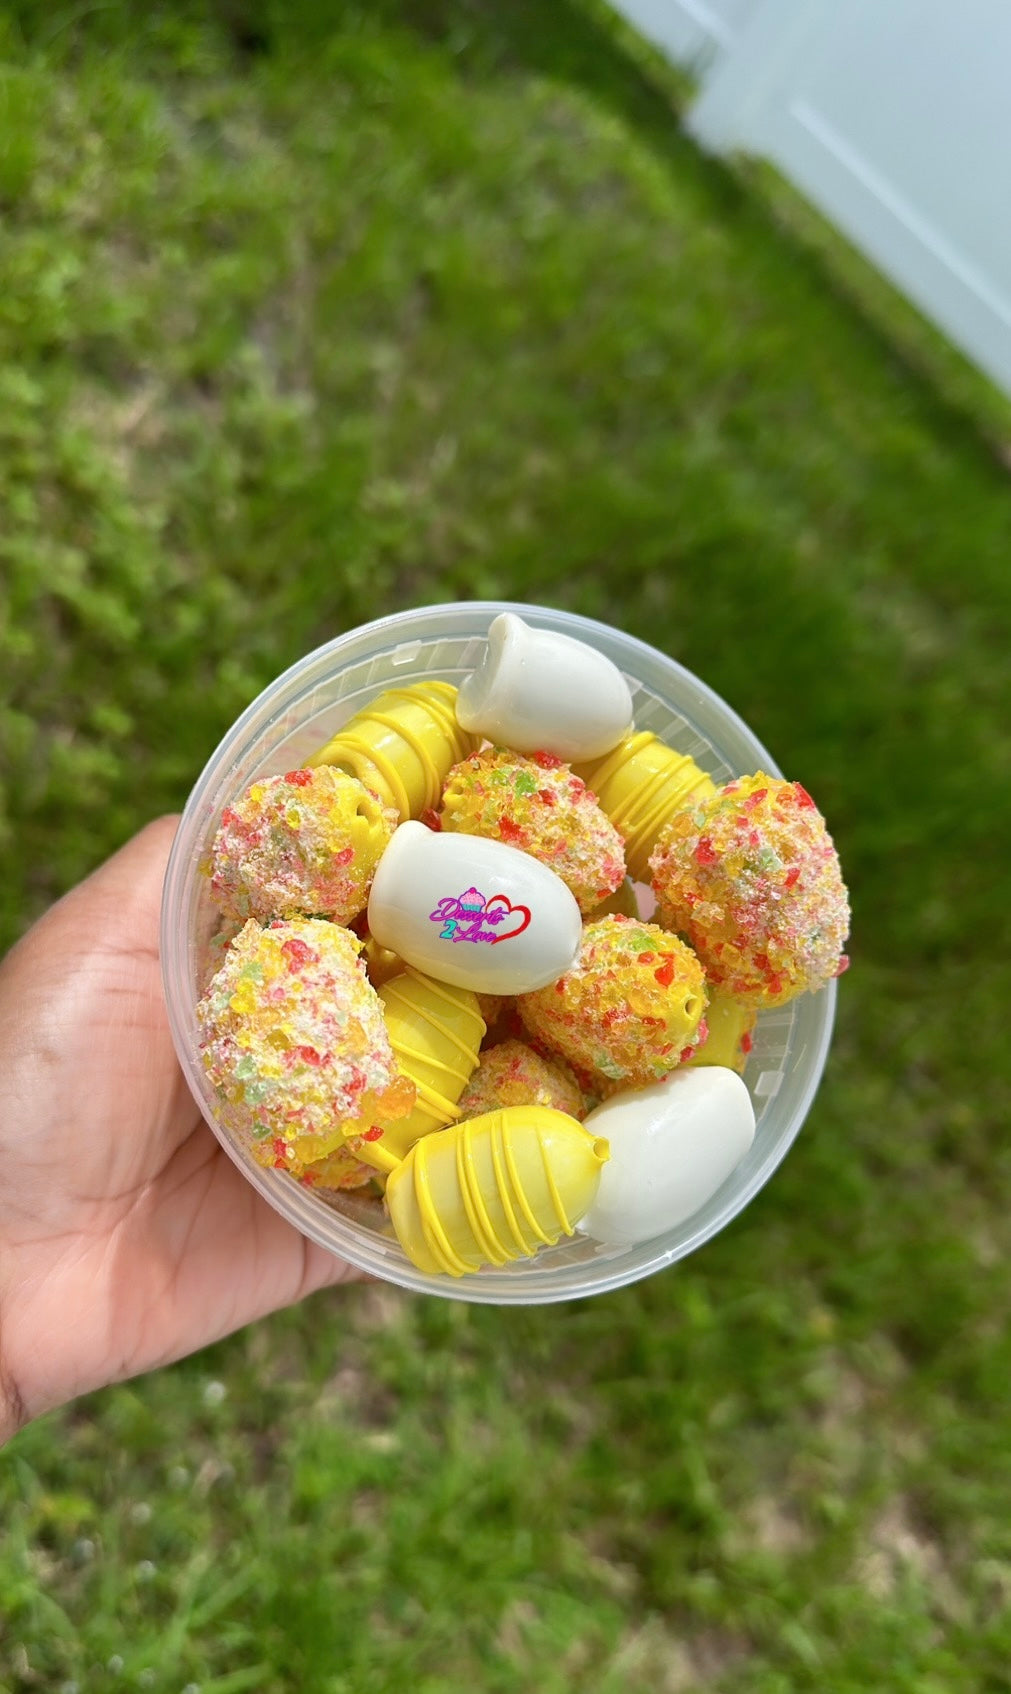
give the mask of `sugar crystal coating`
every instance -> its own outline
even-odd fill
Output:
[[[849,928],[849,907],[838,858],[821,813],[802,785],[758,773],[729,782],[712,796],[676,812],[661,834],[650,860],[660,922],[685,934],[703,962],[710,982],[741,1002],[768,1007],[785,1004],[799,993],[820,988],[847,967],[843,947]]]
[[[520,1015],[532,1035],[573,1064],[578,1071],[630,1086],[643,1086],[661,1079],[691,1055],[700,1032],[707,1001],[704,971],[692,949],[658,926],[615,914],[584,925],[582,948],[575,966],[547,987],[517,998]]]
[[[328,766],[257,779],[233,804],[225,808],[212,848],[212,889],[222,912],[239,920],[310,915],[326,917],[345,925],[365,909],[374,871],[396,825],[396,815],[355,777]]]
[[[496,839],[527,853],[552,869],[571,890],[584,916],[620,887],[626,874],[622,838],[597,803],[594,795],[571,769],[553,754],[537,753],[528,758],[498,746],[470,755],[450,770],[443,793],[440,819],[443,830]]]
[[[343,1192],[359,1188],[376,1178],[376,1170],[359,1159],[347,1145],[341,1145],[322,1159],[306,1165],[298,1179],[304,1187]]]
[[[461,1118],[472,1118],[504,1107],[534,1105],[555,1109],[581,1121],[587,1108],[581,1092],[565,1061],[545,1059],[522,1041],[509,1039],[484,1051],[458,1102]]]
[[[202,1061],[217,1098],[217,1118],[262,1165],[298,1173],[346,1143],[352,1152],[383,1137],[382,1123],[403,1117],[414,1106],[415,1086],[399,1073],[382,1016],[382,1006],[358,958],[360,941],[348,931],[323,919],[282,920],[266,928],[250,919],[230,946],[197,1009]]]

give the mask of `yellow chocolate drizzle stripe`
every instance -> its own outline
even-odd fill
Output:
[[[630,790],[615,806],[611,815],[616,828],[621,832],[623,828],[638,829],[641,825],[642,815],[651,801],[656,799],[658,794],[662,804],[664,796],[662,791],[666,788],[670,774],[669,770],[662,767],[636,780]],[[632,773],[625,773],[627,778]]]
[[[585,780],[587,784],[603,803],[601,792],[609,781],[644,747],[658,739],[650,732],[642,731],[622,742],[595,767],[589,772]]]
[[[395,765],[367,742],[361,739],[353,732],[343,733],[325,748],[319,762],[333,764],[339,767],[351,767],[353,773],[367,786],[377,787],[377,780],[385,785],[389,798],[403,818],[410,812],[410,797]]]
[[[389,1008],[391,1001],[396,1001],[405,1015],[405,1022],[411,1015],[421,1018],[442,1035],[446,1041],[463,1055],[467,1063],[467,1069],[462,1080],[467,1081],[476,1062],[477,1047],[486,1027],[483,1020],[477,1015],[476,1020],[481,1026],[481,1033],[475,1040],[469,1042],[429,1009],[420,1006],[401,990],[389,984],[384,985],[383,999]],[[433,1066],[454,1075],[458,1074],[448,1063],[433,1056],[426,1056]],[[456,1011],[468,1011],[449,995],[440,996]],[[406,1052],[408,1048],[404,1045],[402,1050]]]
[[[461,1073],[440,1059],[423,1050],[410,1045],[390,1032],[391,1045],[396,1056],[400,1061],[413,1060],[418,1064],[432,1069],[454,1079],[459,1079],[461,1086],[467,1081],[474,1063],[472,1054],[470,1068],[465,1073]],[[409,1071],[412,1080],[417,1083],[417,1078]],[[402,1063],[402,1068],[407,1069],[406,1065]]]
[[[524,1190],[516,1165],[513,1151],[504,1132],[502,1138],[502,1149],[512,1189],[521,1211],[528,1223],[535,1238],[545,1244],[553,1244],[551,1237],[545,1234],[532,1208]]]
[[[369,1143],[363,1141],[363,1146],[354,1149],[355,1155],[362,1162],[384,1173],[388,1174],[399,1168],[403,1161],[401,1157],[390,1152],[378,1141]]]
[[[386,785],[395,804],[402,817],[409,815],[411,807],[410,795],[396,762],[388,753],[380,750],[358,733],[352,730],[335,740],[332,753],[349,760],[354,759],[371,765]],[[395,721],[373,712],[368,721],[394,730],[410,746],[410,739],[403,727]]]
[[[427,707],[432,717],[443,729],[454,748],[459,749],[458,759],[473,745],[475,738],[460,725],[456,717],[455,707],[458,691],[452,684],[436,681],[417,685],[404,691],[406,695]]]
[[[504,1133],[500,1120],[495,1126],[490,1138],[490,1148],[496,1185],[510,1232],[522,1256],[529,1256],[532,1250],[518,1223],[509,1192],[509,1178],[504,1156]]]
[[[444,1071],[446,1076],[458,1077],[462,1089],[478,1059],[478,1042],[465,1042],[439,1018],[431,1015],[418,1006],[408,1006],[408,1010],[416,1011],[432,1030],[438,1030],[449,1047],[454,1047],[464,1060],[464,1069],[459,1069],[459,1062],[454,1064],[420,1047],[413,1047],[403,1040],[395,1030],[389,1030],[389,1042],[397,1054],[405,1054],[423,1064],[428,1064],[435,1071]],[[387,1007],[394,994],[384,994],[383,998]]]
[[[629,861],[636,860],[633,869],[639,868],[638,859],[650,851],[663,826],[674,811],[684,804],[696,788],[708,784],[709,780],[686,754],[679,762],[653,772],[634,786],[631,792],[609,811],[612,822],[625,839]]]
[[[494,1264],[506,1264],[513,1256],[499,1239],[484,1203],[479,1177],[474,1167],[471,1122],[467,1121],[459,1127],[457,1134],[456,1159],[458,1185],[468,1223],[478,1250],[487,1261]]]
[[[555,1179],[544,1138],[540,1136],[539,1143],[547,1184],[556,1217],[564,1234],[571,1236],[573,1232],[573,1227],[570,1222]]]
[[[425,1241],[433,1258],[447,1274],[458,1276],[465,1274],[471,1267],[456,1253],[440,1221],[431,1196],[427,1165],[427,1151],[423,1140],[413,1149],[414,1159],[413,1179],[415,1195]]]
[[[456,1120],[460,1114],[458,1106],[453,1102],[428,1085],[412,1078],[421,1102],[432,1112],[438,1115],[447,1123]]]
[[[403,973],[420,984],[435,997],[443,1000],[456,1011],[462,1012],[476,1023],[481,1024],[481,1036],[485,1033],[487,1027],[479,1009],[470,1007],[461,997],[470,991],[455,989],[449,985],[441,983],[425,975],[412,966],[406,965]],[[404,995],[404,989],[397,989],[395,981],[392,989],[399,997]]]

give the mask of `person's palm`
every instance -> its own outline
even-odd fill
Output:
[[[41,920],[0,966],[0,1407],[9,1426],[97,1385],[165,1363],[325,1284],[349,1279],[352,1269],[302,1237],[264,1202],[227,1157],[198,1113],[176,1061],[165,1015],[158,954],[158,911],[173,819],[152,824]]]

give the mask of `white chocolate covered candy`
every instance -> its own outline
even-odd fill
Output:
[[[456,704],[457,719],[463,729],[520,752],[548,751],[567,761],[593,759],[611,751],[629,730],[632,720],[632,697],[622,674],[606,656],[571,636],[531,627],[514,613],[501,613],[490,625],[486,650],[479,667],[460,684]]]
[[[751,1147],[756,1120],[749,1092],[738,1074],[726,1068],[680,1069],[660,1083],[614,1095],[585,1118],[585,1129],[610,1142],[611,1160],[602,1170],[600,1187],[588,1213],[580,1221],[579,1228],[594,1239],[615,1244],[630,1244],[648,1240],[684,1223],[712,1198]]]
[[[550,983],[572,966],[580,948],[582,923],[578,905],[568,888],[553,871],[520,850],[486,838],[433,832],[417,821],[408,821],[396,829],[375,874],[368,906],[368,926],[375,941],[434,979],[481,993],[516,995]]]

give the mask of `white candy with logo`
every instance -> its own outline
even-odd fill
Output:
[[[417,821],[401,823],[382,857],[372,887],[368,908],[368,926],[379,945],[393,950],[408,963],[436,979],[484,993],[513,995],[531,991],[555,980],[576,962],[583,924],[575,898],[558,876],[535,858],[503,843],[463,834],[433,832]]]

